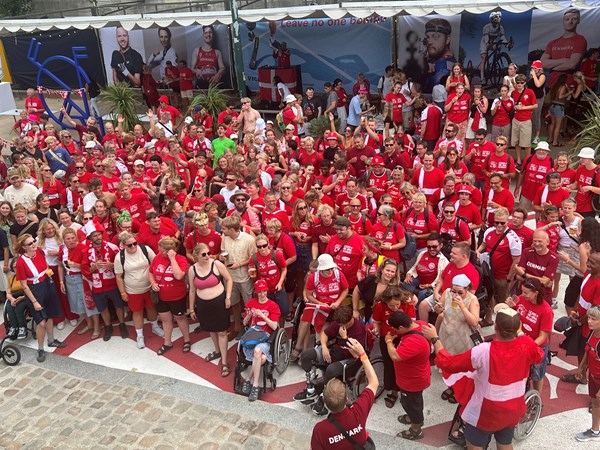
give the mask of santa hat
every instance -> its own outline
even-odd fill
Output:
[[[104,233],[105,229],[101,224],[97,224],[91,220],[87,222],[87,223],[83,228],[83,229],[85,233],[86,237],[90,237],[92,233],[96,232],[100,232]]]

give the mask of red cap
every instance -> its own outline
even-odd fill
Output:
[[[384,164],[383,158],[380,156],[374,156],[372,159],[372,165],[374,166],[379,165],[383,166]]]
[[[257,293],[261,291],[268,291],[268,286],[266,281],[262,279],[260,279],[256,281],[254,285],[254,292]]]
[[[471,186],[462,184],[464,185],[461,185],[458,191],[459,193],[464,192],[469,194],[472,195],[473,189]]]
[[[536,60],[532,62],[531,67],[535,69],[541,69],[543,68],[542,63],[540,60]]]
[[[223,195],[219,194],[214,194],[211,199],[213,202],[218,203],[224,203],[225,201],[225,199]]]
[[[168,104],[170,103],[169,100],[170,99],[166,96],[164,95],[158,98],[159,102],[164,102]]]
[[[332,139],[333,139],[337,140],[337,136],[336,133],[330,131],[330,132],[327,133],[326,138],[327,140]]]

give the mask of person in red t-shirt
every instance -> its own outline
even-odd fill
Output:
[[[399,223],[394,221],[395,211],[391,206],[383,205],[379,207],[377,214],[377,221],[371,231],[370,235],[382,242],[380,253],[384,256],[390,258],[401,263],[400,250],[406,246],[406,239],[403,226]]]
[[[354,289],[358,281],[357,274],[362,262],[363,254],[362,250],[363,238],[352,230],[352,226],[349,219],[343,216],[339,216],[335,219],[334,226],[336,233],[330,240],[326,248],[325,253],[332,256],[335,262],[347,280],[350,289]]]
[[[161,217],[157,212],[151,212],[146,215],[146,222],[141,225],[139,233],[137,237],[138,243],[149,246],[155,253],[158,253],[158,244],[161,239],[167,237],[174,237],[178,239],[181,233],[173,221],[165,217]]]
[[[521,281],[526,281],[529,279],[538,279],[544,287],[544,300],[555,309],[558,307],[557,301],[552,299],[552,290],[554,277],[558,266],[559,259],[557,255],[548,249],[549,241],[549,237],[547,232],[543,230],[536,230],[533,235],[533,242],[531,248],[522,252],[520,260],[515,269],[516,277]]]
[[[388,93],[385,98],[385,102],[390,104],[387,109],[391,109],[391,114],[387,115],[392,119],[386,118],[385,125],[385,135],[388,136],[389,134],[390,123],[392,123],[394,128],[401,127],[403,122],[402,119],[402,107],[407,101],[406,97],[401,93],[402,83],[396,82],[392,88],[392,92]]]
[[[184,243],[187,258],[190,263],[194,263],[193,252],[196,246],[201,243],[206,244],[212,255],[216,255],[220,253],[221,245],[221,235],[208,226],[209,219],[205,213],[198,213],[193,217],[194,230],[186,236]]]
[[[187,63],[186,60],[178,60],[179,78],[179,82],[181,94],[182,102],[182,109],[185,110],[189,107],[190,102],[193,97],[193,73],[191,69],[187,67]]]
[[[40,98],[36,93],[34,89],[28,88],[26,94],[27,96],[24,103],[24,107],[28,114],[34,114],[38,120],[40,115],[45,112],[44,106]]]
[[[494,225],[494,213],[498,208],[503,207],[507,209],[510,215],[513,212],[515,199],[509,189],[505,189],[502,185],[502,175],[494,173],[490,177],[489,181],[490,185],[490,189],[486,195],[483,205],[486,217],[485,222],[488,227]]]
[[[530,228],[525,225],[525,221],[527,220],[528,212],[521,208],[515,208],[512,214],[512,222],[509,227],[517,234],[521,241],[522,245],[522,250],[524,251],[530,248],[532,244],[533,240],[533,236],[534,230]]]
[[[436,143],[441,135],[441,129],[443,113],[440,107],[436,105],[430,97],[421,97],[425,99],[426,106],[421,113],[421,138],[425,140],[429,151],[433,151]]]
[[[521,329],[525,335],[530,337],[540,347],[544,350],[545,357],[541,363],[536,365],[532,366],[531,377],[534,389],[541,395],[543,387],[547,363],[547,356],[549,349],[549,342],[552,330],[554,314],[551,308],[543,299],[544,291],[542,284],[536,279],[530,279],[522,285],[522,294],[515,299],[509,298],[506,299],[506,304],[517,311],[521,321]]]
[[[434,167],[434,155],[428,151],[423,157],[423,166],[415,170],[412,176],[411,184],[419,189],[426,196],[427,200],[432,196],[436,189],[443,187],[445,175],[443,171],[438,168]]]
[[[528,155],[531,147],[532,123],[531,121],[533,110],[538,108],[536,96],[534,91],[526,87],[526,77],[522,73],[515,76],[515,90],[511,93],[511,97],[515,104],[514,108],[515,114],[512,121],[511,136],[511,144],[515,147],[517,158],[517,166],[521,165],[522,148],[524,151],[524,155]]]
[[[510,180],[516,176],[516,168],[514,160],[507,152],[508,140],[505,136],[500,136],[496,138],[496,147],[494,152],[488,156],[482,171],[486,177],[485,192],[490,188],[489,183],[489,177],[494,173],[500,174],[502,179],[502,185],[505,189],[509,189],[510,185]]]
[[[537,145],[535,153],[526,158],[519,176],[515,190],[515,198],[521,194],[520,206],[529,210],[533,209],[533,202],[539,187],[543,186],[547,181],[547,177],[553,170],[553,160],[548,156],[549,152],[549,147],[548,143],[544,141],[540,141]]]
[[[600,167],[594,163],[595,154],[595,150],[590,147],[584,147],[579,151],[578,156],[580,160],[580,164],[577,169],[575,182],[566,187],[571,190],[577,190],[575,197],[577,204],[577,212],[585,217],[595,217],[596,214],[592,205],[592,199],[594,195],[600,195],[600,182]]]
[[[511,123],[510,113],[514,108],[514,102],[509,95],[509,86],[503,85],[500,89],[500,97],[494,100],[491,107],[492,123],[492,127],[491,131],[492,139],[502,135],[505,136],[509,136]]]
[[[466,136],[467,126],[469,116],[471,96],[465,92],[465,85],[459,82],[456,86],[456,95],[447,97],[444,109],[447,114],[446,123],[446,127],[450,123],[456,124],[458,127],[458,131],[456,137],[460,140],[464,140]]]
[[[469,186],[464,185],[459,188],[459,197],[458,206],[456,210],[456,215],[465,218],[469,224],[469,228],[473,231],[481,227],[482,225],[482,220],[480,210],[471,200],[473,189]]]
[[[173,348],[172,338],[173,324],[174,318],[183,336],[183,353],[190,353],[191,345],[188,320],[186,316],[188,301],[188,291],[185,280],[188,267],[188,263],[185,257],[177,254],[178,240],[170,237],[160,239],[158,246],[158,251],[149,268],[149,278],[152,290],[158,292],[159,300],[156,309],[163,324],[164,334],[164,342],[157,352],[159,356],[164,354]]]
[[[465,156],[463,161],[467,164],[470,160],[470,172],[475,175],[476,180],[475,185],[478,189],[483,190],[486,181],[486,177],[484,171],[487,163],[488,157],[494,153],[496,149],[494,142],[486,140],[487,131],[484,129],[480,129],[475,132],[475,141],[471,143]]]
[[[404,226],[407,232],[411,234],[416,239],[417,249],[425,248],[427,238],[430,233],[439,231],[439,223],[433,214],[428,209],[425,195],[421,193],[417,193],[413,195],[412,202],[412,206],[408,209],[404,215]]]
[[[394,344],[394,335],[388,333],[385,338],[388,355],[394,363],[396,379],[396,384],[399,388],[401,393],[401,402],[406,414],[399,417],[399,422],[411,426],[406,430],[401,432],[400,436],[409,440],[421,439],[423,437],[422,426],[424,421],[423,410],[423,391],[431,385],[431,370],[429,360],[431,349],[430,342],[422,335],[422,327],[425,323],[413,321],[405,312],[395,311],[387,321],[397,335],[403,336],[397,348]]]

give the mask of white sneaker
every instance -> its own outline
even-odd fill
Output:
[[[140,349],[146,348],[145,347],[145,345],[144,336],[138,336],[136,340],[137,344],[137,348]]]
[[[78,320],[74,319],[73,320],[69,320],[71,321],[69,322],[72,327],[76,327],[78,324],[79,323]]]
[[[56,328],[59,330],[63,330],[65,327],[65,321],[62,322],[56,325]]]
[[[552,299],[552,303],[551,305],[552,309],[558,309],[558,303],[557,299]]]
[[[538,144],[540,142],[540,138],[539,137],[535,137],[532,142],[534,144]]]
[[[153,333],[160,337],[164,337],[164,332],[162,328],[157,324],[152,324],[152,326],[151,328]]]

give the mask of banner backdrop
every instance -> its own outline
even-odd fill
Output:
[[[246,84],[252,90],[258,90],[258,67],[278,65],[272,51],[285,41],[291,52],[291,65],[301,65],[303,88],[314,87],[317,92],[323,91],[323,83],[339,78],[345,83],[347,92],[351,90],[359,72],[364,72],[375,92],[378,80],[391,60],[391,19],[380,17],[371,17],[364,19],[351,18],[333,19],[299,19],[241,25],[241,33]]]
[[[156,81],[160,82],[164,75],[164,70],[167,61],[171,61],[176,67],[178,60],[186,60],[188,68],[194,69],[191,64],[197,62],[196,84],[200,87],[206,87],[208,83],[202,82],[216,75],[223,88],[232,88],[230,64],[230,45],[228,27],[224,25],[217,25],[204,27],[195,25],[186,27],[178,26],[127,31],[122,28],[108,27],[100,30],[100,35],[104,60],[104,69],[108,80],[112,84],[116,79],[124,80],[119,64],[125,64],[129,71],[133,70],[141,72],[141,63],[148,64],[152,69],[152,75]],[[123,55],[119,50],[120,45],[124,48],[131,47]]]
[[[101,60],[99,42],[95,30],[72,30],[70,31],[58,31],[2,37],[6,58],[12,79],[12,89],[18,89],[37,88],[37,76],[39,67],[27,58],[32,37],[42,44],[36,58],[37,63],[44,64],[45,59],[61,55],[73,58],[72,47],[85,47],[88,58],[79,58],[79,65],[90,77],[103,84],[105,80],[101,65],[97,62]],[[77,70],[72,66],[56,59],[44,65],[44,68],[51,72],[63,82],[75,89],[80,88],[77,76]],[[43,74],[41,82],[42,86],[52,89],[61,88],[49,77]]]

